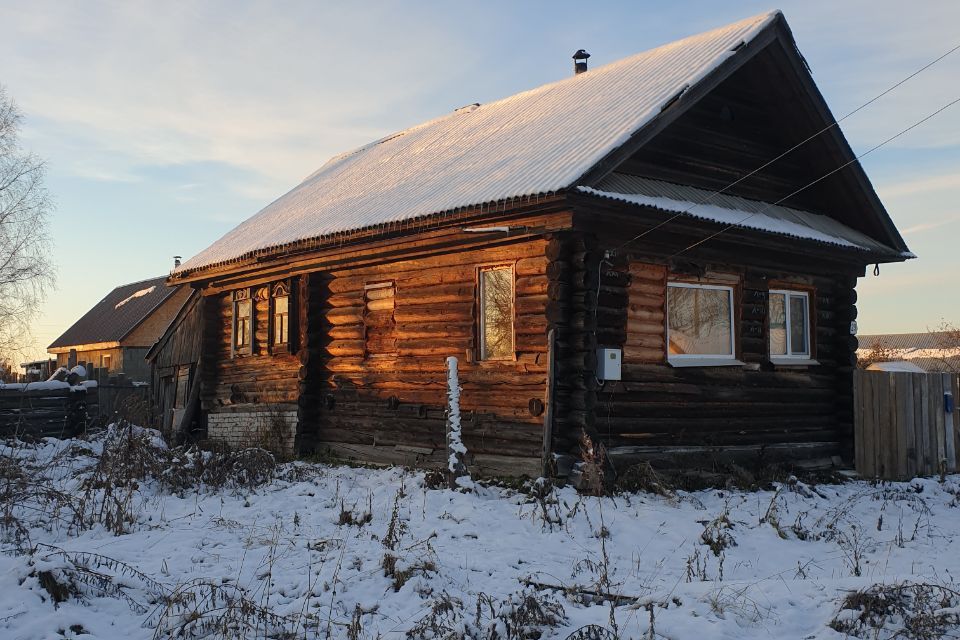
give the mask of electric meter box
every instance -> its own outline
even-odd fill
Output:
[[[617,381],[621,380],[622,349],[614,348],[597,348],[597,379],[605,381]]]

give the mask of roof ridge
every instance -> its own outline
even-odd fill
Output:
[[[474,103],[477,108],[467,110],[462,107],[384,136],[350,150],[332,156],[319,168],[307,177],[304,182],[308,181],[336,161],[357,155],[377,146],[420,129],[437,123],[449,118],[461,117],[485,110],[565,84],[582,81],[583,73],[548,82],[486,103]],[[637,61],[640,57],[650,56],[660,51],[679,47],[697,39],[703,39],[722,31],[771,21],[782,15],[781,9],[774,9],[739,21],[687,36],[678,40],[670,41],[610,62],[588,71],[593,76],[620,66],[624,66]]]
[[[173,280],[190,277],[194,272],[302,243],[317,241],[364,229],[388,229],[477,205],[562,192],[657,118],[679,88],[697,86],[743,50],[742,45],[764,37],[782,18],[778,10],[757,15],[649,49],[574,76],[569,76],[472,108],[455,110],[334,156],[297,185],[243,221],[171,273]]]

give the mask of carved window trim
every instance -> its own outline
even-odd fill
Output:
[[[252,355],[255,331],[254,323],[255,319],[254,306],[255,306],[249,287],[233,291],[231,298],[232,317],[231,322],[232,330],[231,334],[232,356]]]
[[[292,287],[289,281],[285,280],[270,284],[269,291],[269,307],[268,342],[272,353],[288,353],[292,351],[292,320],[295,316],[295,310],[291,293]],[[278,299],[285,300],[286,309],[282,314],[278,313]],[[278,328],[283,334],[278,336]]]

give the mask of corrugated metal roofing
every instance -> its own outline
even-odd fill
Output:
[[[182,265],[180,272],[223,263],[264,250],[303,240],[406,221],[460,208],[519,197],[551,193],[570,187],[585,172],[659,114],[663,106],[683,90],[694,85],[775,21],[779,11],[756,16],[709,32],[683,39],[593,70],[492,103],[465,108],[331,159],[313,175]]]
[[[879,345],[886,349],[895,350],[919,350],[942,349],[956,349],[960,347],[955,341],[956,336],[949,332],[936,331],[928,332],[893,334],[868,334],[858,336],[859,349],[870,348]]]
[[[614,173],[599,182],[595,188],[579,187],[580,192],[595,196],[651,207],[667,212],[766,232],[841,246],[884,253],[898,252],[829,217],[783,206],[671,183],[624,174]]]
[[[84,315],[47,348],[51,349],[70,347],[86,344],[120,341],[142,322],[146,317],[176,291],[177,287],[166,287],[166,277],[162,276],[117,287]]]

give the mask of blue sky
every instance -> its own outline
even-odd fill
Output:
[[[782,2],[779,7],[762,2],[534,2],[434,3],[58,2],[16,1],[0,4],[0,81],[26,114],[23,142],[49,163],[48,186],[58,206],[50,223],[59,278],[36,328],[37,354],[114,286],[168,272],[175,254],[189,257],[309,175],[330,156],[472,102],[486,102],[570,75],[572,51],[587,48],[594,66],[774,8],[782,8],[823,93],[838,118],[960,42],[960,2],[867,0]],[[921,331],[945,321],[960,323],[956,249],[960,218],[960,104],[865,159],[865,169],[919,261],[881,267],[881,276],[860,281],[860,332]],[[960,95],[959,51],[841,125],[856,152],[863,151]]]

